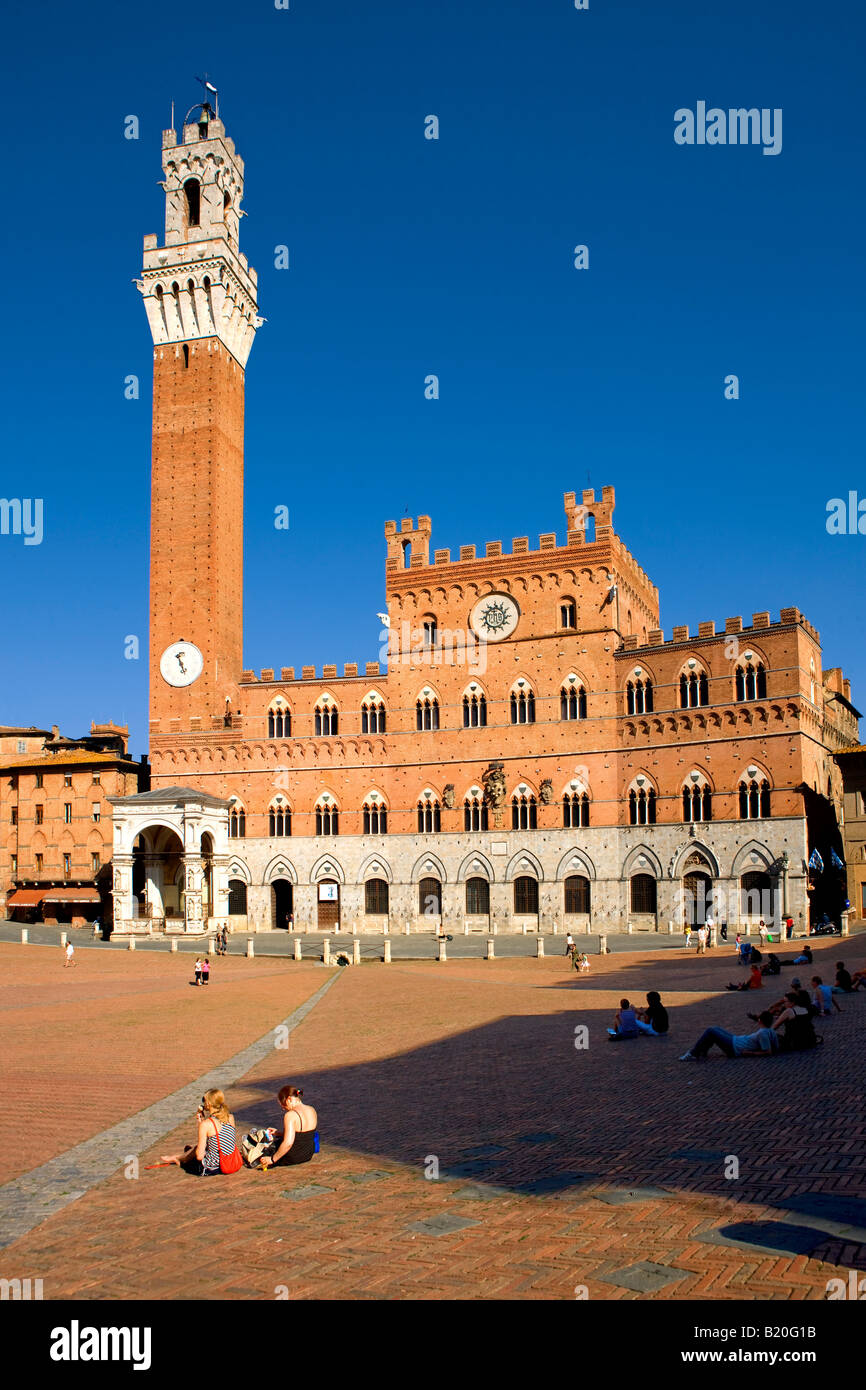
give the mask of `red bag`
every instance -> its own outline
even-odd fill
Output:
[[[230,1174],[239,1170],[242,1166],[242,1157],[237,1145],[231,1153],[224,1155],[222,1152],[220,1142],[220,1132],[218,1123],[215,1119],[216,1134],[220,1161],[220,1171],[224,1174]]]

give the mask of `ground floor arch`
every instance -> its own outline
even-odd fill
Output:
[[[317,915],[317,926],[320,931],[340,930],[341,921],[341,887],[337,879],[319,879],[316,885]]]
[[[271,925],[276,930],[288,930],[292,928],[294,923],[294,889],[291,881],[284,878],[279,878],[272,881],[270,885],[271,903]]]

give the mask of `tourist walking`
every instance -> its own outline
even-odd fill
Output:
[[[210,965],[209,958],[205,957],[202,961],[201,966],[201,983],[206,986],[209,982]]]
[[[569,931],[566,935],[565,944],[565,956],[571,958],[573,964],[573,960],[575,949],[575,943],[572,935]]]
[[[70,940],[63,949],[64,953],[64,969],[70,966],[77,967],[77,963],[74,959],[74,948]]]
[[[196,1115],[198,1126],[196,1146],[186,1145],[182,1153],[175,1155],[163,1155],[161,1161],[167,1164],[176,1164],[188,1173],[198,1176],[213,1176],[237,1171],[242,1165],[242,1158],[237,1146],[234,1114],[229,1111],[223,1092],[218,1089],[211,1089],[204,1094],[201,1100],[201,1106]]]
[[[698,944],[696,954],[706,954],[707,942],[709,933],[706,924],[702,924],[698,930]]]
[[[194,965],[194,981],[196,986],[200,986],[202,979],[202,962],[201,958],[197,958]]]
[[[723,916],[720,924],[719,931],[721,940],[727,942],[727,934],[728,926],[726,918]]]

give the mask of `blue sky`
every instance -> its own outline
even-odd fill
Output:
[[[866,701],[862,581],[866,536],[828,536],[827,500],[866,488],[864,467],[862,5],[746,0],[711,8],[686,0],[593,0],[583,13],[569,0],[292,0],[288,12],[263,1],[141,8],[94,3],[85,12],[56,2],[7,12],[1,96],[6,143],[4,433],[0,496],[45,499],[45,540],[37,547],[0,534],[4,615],[0,723],[52,724],[78,734],[95,718],[129,722],[134,752],[145,751],[151,342],[134,279],[140,268],[142,235],[162,231],[161,131],[201,93],[193,77],[207,70],[219,85],[221,114],[247,166],[242,246],[259,273],[261,328],[247,368],[245,666],[256,667],[376,659],[384,590],[384,520],[430,513],[435,548],[564,530],[562,491],[616,485],[616,529],[661,590],[662,627],[798,605],[822,633],[825,666],[844,665],[856,703]],[[783,151],[674,144],[674,111],[697,104],[783,109]],[[141,636],[142,660],[123,660],[124,636]],[[289,532],[273,530],[273,507],[290,507]],[[141,377],[141,400],[124,400],[124,377]],[[574,270],[572,247],[589,245],[590,269]],[[440,376],[440,400],[424,400],[426,374]],[[140,117],[140,140],[122,138],[126,115]],[[726,374],[740,377],[740,400],[724,400]],[[440,140],[424,140],[426,115],[440,117]],[[274,268],[278,244],[290,246],[291,269]]]

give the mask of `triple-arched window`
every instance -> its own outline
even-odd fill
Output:
[[[314,719],[314,730],[316,736],[329,736],[336,735],[338,731],[338,709],[335,703],[329,699],[324,698],[315,706]]]
[[[753,777],[749,779],[741,779],[739,786],[739,815],[741,820],[765,818],[769,818],[771,814],[771,795],[769,782],[763,777],[760,781]]]
[[[268,711],[268,737],[281,739],[291,737],[291,712],[285,705],[275,704]]]
[[[535,723],[535,694],[525,681],[518,681],[517,685],[512,689],[510,697],[510,715],[512,724]]]
[[[372,692],[363,702],[361,708],[361,733],[366,734],[380,734],[386,732],[386,708],[380,697]]]
[[[635,675],[627,683],[626,689],[627,701],[627,713],[632,714],[639,714],[653,712],[653,684],[651,679]]]
[[[317,804],[315,810],[315,834],[323,836],[339,834],[339,811],[337,805],[332,799],[323,797]]]
[[[536,797],[530,793],[515,793],[512,798],[512,829],[537,829],[537,804]]]
[[[584,685],[576,683],[576,678],[570,677],[568,682],[564,683],[561,689],[561,720],[568,721],[587,718],[587,695]]]
[[[417,804],[417,825],[419,833],[433,833],[441,831],[441,807],[438,799],[431,795],[420,798]]]
[[[766,698],[767,693],[766,668],[760,660],[749,661],[744,664],[740,664],[736,667],[735,678],[735,697],[738,702]]]
[[[701,785],[699,781],[690,781],[684,785],[682,792],[682,799],[683,819],[684,823],[706,822],[712,819],[712,792],[708,784]]]
[[[269,808],[269,833],[270,837],[287,836],[292,835],[292,814],[290,806],[280,797]]]
[[[590,825],[590,805],[589,796],[585,793],[567,793],[562,797],[563,817],[562,825],[567,828]]]
[[[646,788],[640,787],[629,792],[629,823],[635,825],[656,824],[656,792],[652,787]]]
[[[684,709],[701,706],[709,705],[709,687],[707,673],[696,669],[683,671],[680,676],[679,685],[680,707]]]
[[[479,690],[474,693],[468,692],[463,696],[463,724],[464,728],[473,727],[482,727],[487,725],[487,703],[485,694]]]
[[[488,808],[481,795],[471,795],[464,798],[464,829],[469,831],[488,830]]]
[[[416,701],[416,727],[418,731],[438,730],[440,726],[439,717],[439,701],[435,695],[423,695]]]
[[[387,808],[381,799],[369,797],[365,802],[363,808],[363,834],[383,835],[387,833]]]

